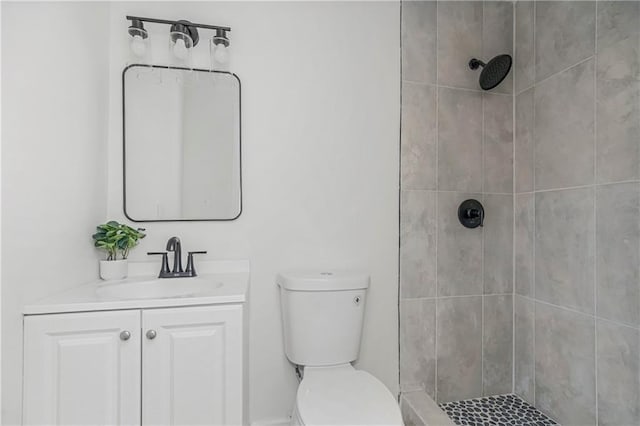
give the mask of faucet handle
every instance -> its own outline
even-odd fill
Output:
[[[168,261],[168,253],[166,252],[148,252],[147,255],[162,255],[162,262],[161,271],[159,275],[159,277],[161,277],[165,276],[170,273]]]
[[[197,275],[194,264],[193,257],[194,254],[205,254],[208,252],[206,251],[189,251],[188,254],[187,264],[185,272],[188,273],[188,276],[193,277],[197,276]]]

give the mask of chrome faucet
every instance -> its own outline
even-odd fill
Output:
[[[148,255],[162,255],[162,263],[161,270],[159,274],[159,278],[168,278],[195,277],[197,275],[193,259],[193,254],[206,254],[206,251],[194,251],[188,252],[188,257],[186,270],[183,270],[182,263],[182,255],[181,242],[179,238],[174,236],[169,239],[167,243],[165,252],[147,252]],[[171,251],[175,252],[174,253],[173,269],[169,270],[168,253]]]

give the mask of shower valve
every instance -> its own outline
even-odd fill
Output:
[[[479,226],[482,227],[484,220],[484,209],[481,203],[474,199],[469,199],[462,202],[458,210],[458,217],[462,225],[468,228],[475,228]]]

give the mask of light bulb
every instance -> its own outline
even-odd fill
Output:
[[[175,41],[175,43],[173,49],[173,53],[177,58],[181,60],[185,60],[188,56],[188,49],[183,39],[179,38]]]
[[[214,60],[219,63],[221,64],[225,64],[227,63],[229,59],[229,54],[228,49],[222,42],[215,47],[214,52]]]
[[[131,40],[130,47],[135,56],[142,57],[145,55],[146,51],[146,46],[143,38],[139,35],[134,35]]]

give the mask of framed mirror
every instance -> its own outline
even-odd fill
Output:
[[[122,75],[123,93],[123,160],[124,212],[126,217],[135,222],[178,221],[226,221],[238,218],[242,209],[241,155],[241,87],[239,78],[234,74],[226,72],[151,65],[136,65],[125,67]]]

